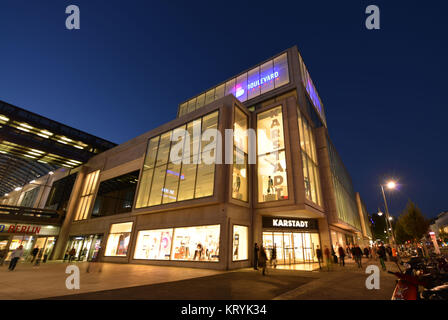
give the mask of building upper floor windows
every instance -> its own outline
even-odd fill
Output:
[[[248,136],[247,132],[248,126],[248,117],[237,107],[235,107],[234,120],[234,151],[232,181],[232,198],[244,201],[248,201]]]
[[[282,106],[278,106],[267,111],[257,114],[257,161],[258,183],[258,202],[263,202],[288,199],[287,168],[285,151],[285,147]]]
[[[211,113],[165,133],[150,139],[148,145],[136,201],[136,208],[140,208],[210,196],[214,194],[214,186],[215,164],[208,164],[200,160],[209,155],[207,151],[208,147],[216,143],[216,139],[209,141],[201,139],[207,129],[217,129],[219,111]],[[179,149],[179,143],[183,144]]]
[[[74,220],[83,220],[87,219],[92,204],[96,189],[98,181],[100,171],[98,170],[86,175],[83,186],[80,198]]]
[[[92,218],[97,217],[106,216],[128,212],[132,211],[132,207],[138,180],[139,171],[135,171],[103,181],[99,185],[99,186],[92,213]]]
[[[179,117],[198,109],[205,105],[210,103],[227,95],[232,94],[241,102],[252,99],[277,88],[289,83],[289,73],[287,52],[285,52],[277,57],[266,62],[215,87],[186,102],[180,104],[178,114]]]

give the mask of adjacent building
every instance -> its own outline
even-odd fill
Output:
[[[66,211],[51,257],[60,260],[69,249],[75,248],[77,260],[89,260],[98,255],[107,262],[165,265],[226,269],[246,268],[252,264],[254,243],[265,246],[269,255],[275,245],[279,264],[299,264],[317,262],[316,249],[357,244],[364,246],[369,244],[372,239],[367,212],[359,194],[355,192],[350,176],[329,136],[324,107],[297,47],[293,47],[215,86],[180,104],[175,119],[138,137],[94,156],[82,165],[70,170],[61,180],[70,178],[74,182],[65,205]]]

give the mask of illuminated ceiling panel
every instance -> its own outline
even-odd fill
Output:
[[[0,100],[0,196],[14,189],[23,185],[34,179],[60,167],[64,167],[69,169],[74,168],[89,160],[93,156],[117,145],[97,137],[12,105]]]

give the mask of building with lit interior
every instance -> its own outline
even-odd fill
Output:
[[[329,136],[324,107],[297,47],[293,47],[215,86],[180,104],[175,119],[142,135],[94,156],[85,163],[70,170],[73,187],[66,205],[66,213],[51,257],[60,260],[69,249],[75,248],[77,260],[89,260],[99,254],[105,262],[184,266],[223,269],[232,269],[246,267],[252,264],[254,243],[270,249],[276,245],[278,264],[299,264],[317,262],[316,249],[351,244],[368,245],[372,237],[367,212],[359,194],[355,192],[350,176]],[[194,160],[210,154],[216,159],[227,158],[211,163]],[[173,153],[180,142],[189,147],[189,153]],[[217,137],[210,137],[210,129],[217,129],[223,139],[220,145]],[[251,143],[245,132],[253,128],[255,143]],[[234,135],[225,135],[229,129],[233,130]]]

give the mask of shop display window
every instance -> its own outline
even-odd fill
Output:
[[[203,261],[210,262],[219,262],[219,249],[220,227],[219,225],[212,225],[210,226],[204,226],[181,228],[174,229],[173,246],[171,257],[172,260]]]
[[[258,176],[258,202],[264,202],[288,199],[287,170],[285,149],[282,110],[282,106],[279,106],[257,115],[257,148],[258,160],[257,164]]]
[[[171,251],[173,229],[161,229],[157,230],[149,230],[139,231],[137,238],[137,242],[135,251],[134,255],[134,259],[161,260],[169,260]]]
[[[248,227],[244,226],[234,225],[233,228],[233,261],[237,261],[246,260],[248,259]]]
[[[105,256],[126,256],[127,254],[132,228],[133,222],[128,222],[126,223],[112,224],[106,247]]]

